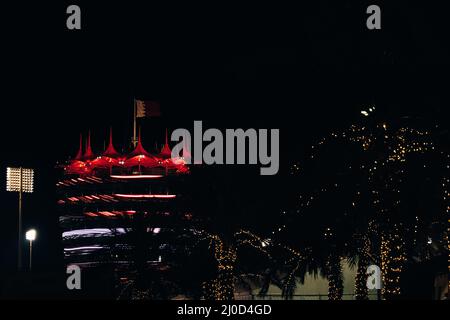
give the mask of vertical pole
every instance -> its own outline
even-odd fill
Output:
[[[380,252],[378,264],[380,271],[381,272],[379,276],[380,285],[380,289],[378,289],[376,290],[377,294],[377,300],[381,301],[382,299],[383,301],[382,288],[383,284],[384,286],[383,279],[383,268],[382,270],[383,262],[383,255],[380,247]],[[382,236],[380,237],[381,243],[383,242],[383,237]]]
[[[18,271],[21,271],[22,267],[22,200],[23,182],[22,167],[20,167],[20,173],[19,171],[20,176],[19,181],[19,200],[18,219]]]
[[[133,98],[134,111],[133,122],[133,140],[132,142],[134,147],[136,147],[137,143],[136,133],[136,129],[137,125],[136,124],[137,113],[136,104],[136,100],[137,99]]]
[[[30,249],[29,256],[29,269],[31,272],[32,268],[32,242],[34,241],[30,240],[30,244],[29,251]]]

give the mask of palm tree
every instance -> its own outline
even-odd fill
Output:
[[[291,212],[295,215],[300,214],[306,217],[312,210],[338,232],[344,221],[347,225],[341,231],[350,235],[364,235],[361,241],[349,240],[345,248],[337,246],[337,251],[344,250],[344,256],[357,258],[354,265],[358,264],[356,284],[356,299],[367,299],[367,291],[364,282],[368,261],[377,262],[381,267],[386,285],[384,291],[386,298],[394,298],[400,294],[400,279],[403,267],[407,261],[407,253],[412,242],[405,243],[405,236],[419,224],[413,220],[423,221],[421,213],[417,212],[413,214],[406,204],[411,202],[411,185],[417,186],[423,184],[424,180],[410,181],[410,185],[405,186],[402,182],[409,177],[419,177],[417,167],[427,168],[432,161],[426,162],[425,154],[431,155],[436,154],[432,135],[428,132],[407,127],[390,128],[386,123],[368,125],[364,127],[353,126],[348,130],[332,134],[315,146],[312,160],[303,165],[309,168],[301,180],[308,185],[303,192],[301,203]],[[326,257],[324,270],[330,282],[330,297],[340,298],[339,257],[332,250],[333,254]],[[345,186],[347,193],[353,192],[356,198],[346,204],[337,202],[341,197],[335,192],[342,192],[329,187],[334,181],[336,185]],[[296,228],[305,222],[309,225],[322,222],[307,217],[297,220]],[[431,181],[430,188],[434,189],[441,178],[428,175],[426,181]],[[328,215],[329,211],[335,214],[335,219]],[[423,212],[430,212],[430,208],[424,208]],[[330,192],[336,193],[335,197],[330,197]],[[326,208],[329,203],[333,204],[331,208]],[[353,148],[360,146],[359,151]],[[344,183],[351,180],[354,183]],[[414,166],[415,160],[419,165]],[[414,171],[414,175],[407,174]]]
[[[264,233],[264,228],[270,229],[272,215],[266,214],[267,200],[271,198],[260,196],[271,191],[267,188],[257,187],[249,183],[254,181],[255,176],[248,180],[248,174],[256,174],[248,169],[220,167],[201,167],[192,171],[193,179],[192,179],[195,203],[194,208],[194,214],[201,221],[198,230],[207,243],[211,254],[215,261],[216,269],[215,276],[203,284],[205,298],[215,300],[234,300],[235,282],[240,278],[242,269],[238,254],[240,247],[250,245],[267,256],[262,244],[265,238],[259,238],[255,233]]]

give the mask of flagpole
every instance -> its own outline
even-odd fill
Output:
[[[137,115],[136,104],[136,100],[137,99],[133,98],[134,111],[133,124],[133,138],[132,142],[134,147],[136,147],[137,143],[136,134],[137,120],[136,122]]]

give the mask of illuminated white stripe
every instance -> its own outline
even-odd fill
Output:
[[[100,246],[85,246],[83,247],[78,247],[68,248],[64,248],[64,251],[70,251],[87,250],[93,250],[102,249],[106,247]]]
[[[125,233],[125,229],[123,228],[110,229],[104,228],[94,228],[90,229],[82,229],[74,230],[63,232],[62,236],[65,238],[65,237],[78,236],[90,235],[101,234],[107,235],[108,234],[113,234],[113,232],[121,233]]]

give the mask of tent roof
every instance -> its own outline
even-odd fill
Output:
[[[82,134],[80,133],[79,149],[75,157],[75,160],[81,160],[83,158],[82,145]]]
[[[137,144],[135,148],[128,156],[128,158],[132,158],[138,156],[145,156],[153,158],[155,157],[145,150],[142,144],[141,134],[141,130],[139,128],[138,140]]]
[[[91,147],[90,135],[90,131],[89,130],[87,141],[85,153],[84,152],[83,159],[85,160],[89,160],[93,158],[94,158],[94,154]]]
[[[107,148],[103,154],[104,157],[108,157],[113,158],[119,157],[120,155],[116,150],[114,147],[113,143],[112,128],[110,128],[109,144]]]
[[[159,155],[160,157],[165,159],[170,158],[171,158],[171,153],[172,153],[168,143],[168,133],[166,128],[166,130],[165,143]]]

